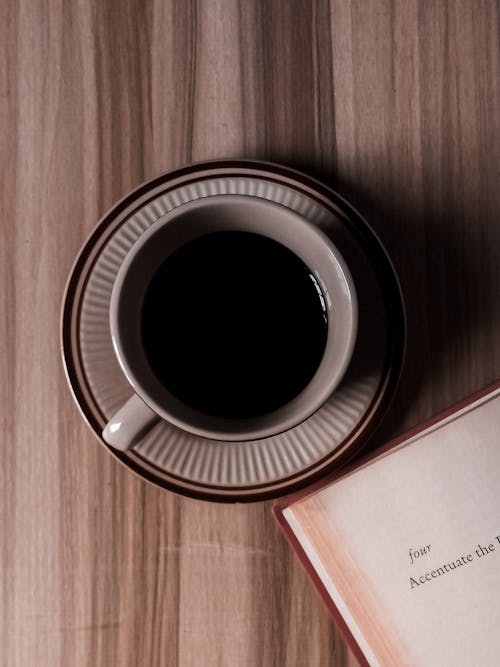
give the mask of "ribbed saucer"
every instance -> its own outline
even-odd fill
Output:
[[[285,168],[263,163],[226,161],[199,164],[165,175],[140,187],[119,203],[105,216],[83,248],[75,263],[68,283],[63,307],[62,334],[63,357],[68,379],[78,406],[97,437],[115,456],[141,476],[162,486],[185,494],[215,500],[239,501],[260,499],[288,493],[316,479],[344,461],[360,448],[379,422],[394,388],[401,369],[405,335],[404,312],[399,286],[391,264],[382,246],[367,224],[348,204],[332,191],[306,176]],[[350,367],[340,386],[317,412],[293,429],[269,438],[235,443],[217,441],[192,435],[164,421],[160,423],[133,449],[124,453],[114,451],[102,441],[102,427],[133,393],[114,356],[109,327],[109,304],[114,281],[124,257],[142,233],[163,214],[187,202],[215,195],[239,195],[262,198],[292,209],[327,233],[341,252],[353,275],[359,299],[359,335]]]

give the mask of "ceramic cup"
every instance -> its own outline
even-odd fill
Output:
[[[184,430],[206,438],[236,442],[263,438],[288,430],[313,414],[328,398],[342,379],[351,358],[357,331],[357,298],[352,278],[342,256],[327,236],[293,211],[278,204],[256,197],[233,195],[216,195],[181,205],[158,219],[134,244],[121,265],[112,292],[110,307],[110,326],[114,349],[121,368],[135,393],[107,424],[103,432],[103,440],[116,449],[125,450],[137,443],[159,419],[164,419]],[[225,419],[198,412],[180,401],[161,384],[148,364],[142,344],[140,328],[142,303],[149,284],[156,271],[169,255],[186,243],[205,234],[220,231],[240,231],[260,234],[280,243],[298,256],[310,270],[321,290],[328,316],[326,347],[318,369],[306,387],[293,399],[275,411],[254,419]]]

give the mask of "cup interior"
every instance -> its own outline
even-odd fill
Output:
[[[357,331],[357,300],[353,281],[342,257],[328,237],[293,211],[277,204],[255,197],[231,195],[209,197],[182,205],[158,219],[138,240],[123,261],[112,292],[110,311],[110,324],[114,348],[123,372],[138,395],[163,418],[185,430],[208,438],[236,441],[264,438],[291,428],[313,414],[329,397],[342,378],[351,358]],[[146,358],[141,337],[141,311],[146,291],[157,270],[168,257],[186,243],[203,235],[222,231],[242,231],[263,235],[285,246],[301,259],[316,279],[328,317],[326,344],[321,363],[308,385],[293,399],[273,412],[251,419],[225,419],[200,412],[182,402],[157,379]]]

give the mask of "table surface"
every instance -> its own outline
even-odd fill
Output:
[[[388,439],[500,376],[500,223],[500,10],[495,0],[335,0],[325,1],[221,0],[10,2],[0,2],[0,157],[2,189],[0,223],[0,432],[1,436],[0,501],[1,661],[8,666],[71,666],[344,667],[357,665],[272,519],[269,504],[224,506],[185,499],[149,486],[115,462],[87,429],[70,397],[59,358],[59,315],[63,288],[74,257],[101,215],[119,198],[145,180],[192,161],[222,157],[247,157],[282,162],[321,177],[359,207],[387,246],[399,274],[407,303],[409,334],[407,360],[398,394],[376,440]]]

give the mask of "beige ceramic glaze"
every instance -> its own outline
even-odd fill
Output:
[[[340,381],[350,361],[357,331],[357,301],[353,280],[339,251],[326,235],[293,211],[281,205],[255,197],[228,194],[203,198],[180,206],[160,218],[135,242],[121,266],[113,288],[110,307],[110,326],[114,349],[123,372],[136,393],[113,417],[104,429],[103,438],[111,445],[122,450],[133,446],[155,422],[155,415],[187,431],[208,438],[233,441],[265,438],[288,429],[306,419],[326,401]],[[229,230],[255,233],[266,236],[285,246],[302,259],[311,271],[328,314],[327,341],[322,361],[310,382],[295,398],[279,409],[255,419],[221,419],[198,412],[178,400],[157,380],[146,359],[142,344],[139,325],[144,294],[153,276],[166,257],[186,243],[204,234]]]
[[[166,488],[197,497],[218,500],[252,500],[280,494],[299,487],[335,462],[343,460],[356,449],[378,421],[394,388],[401,366],[404,323],[401,297],[394,272],[381,245],[363,219],[332,191],[303,175],[277,166],[257,162],[200,164],[168,175],[137,190],[107,216],[85,246],[73,270],[67,289],[63,314],[63,346],[66,372],[78,406],[98,438],[107,423],[134,393],[118,363],[112,344],[109,320],[111,295],[120,266],[137,239],[162,216],[187,202],[216,195],[237,194],[278,203],[295,212],[328,235],[349,265],[358,292],[358,334],[351,362],[341,383],[324,404],[306,420],[285,432],[271,437],[234,443],[194,435],[164,420],[159,421],[133,448],[123,452],[112,450],[120,461],[142,476]]]

